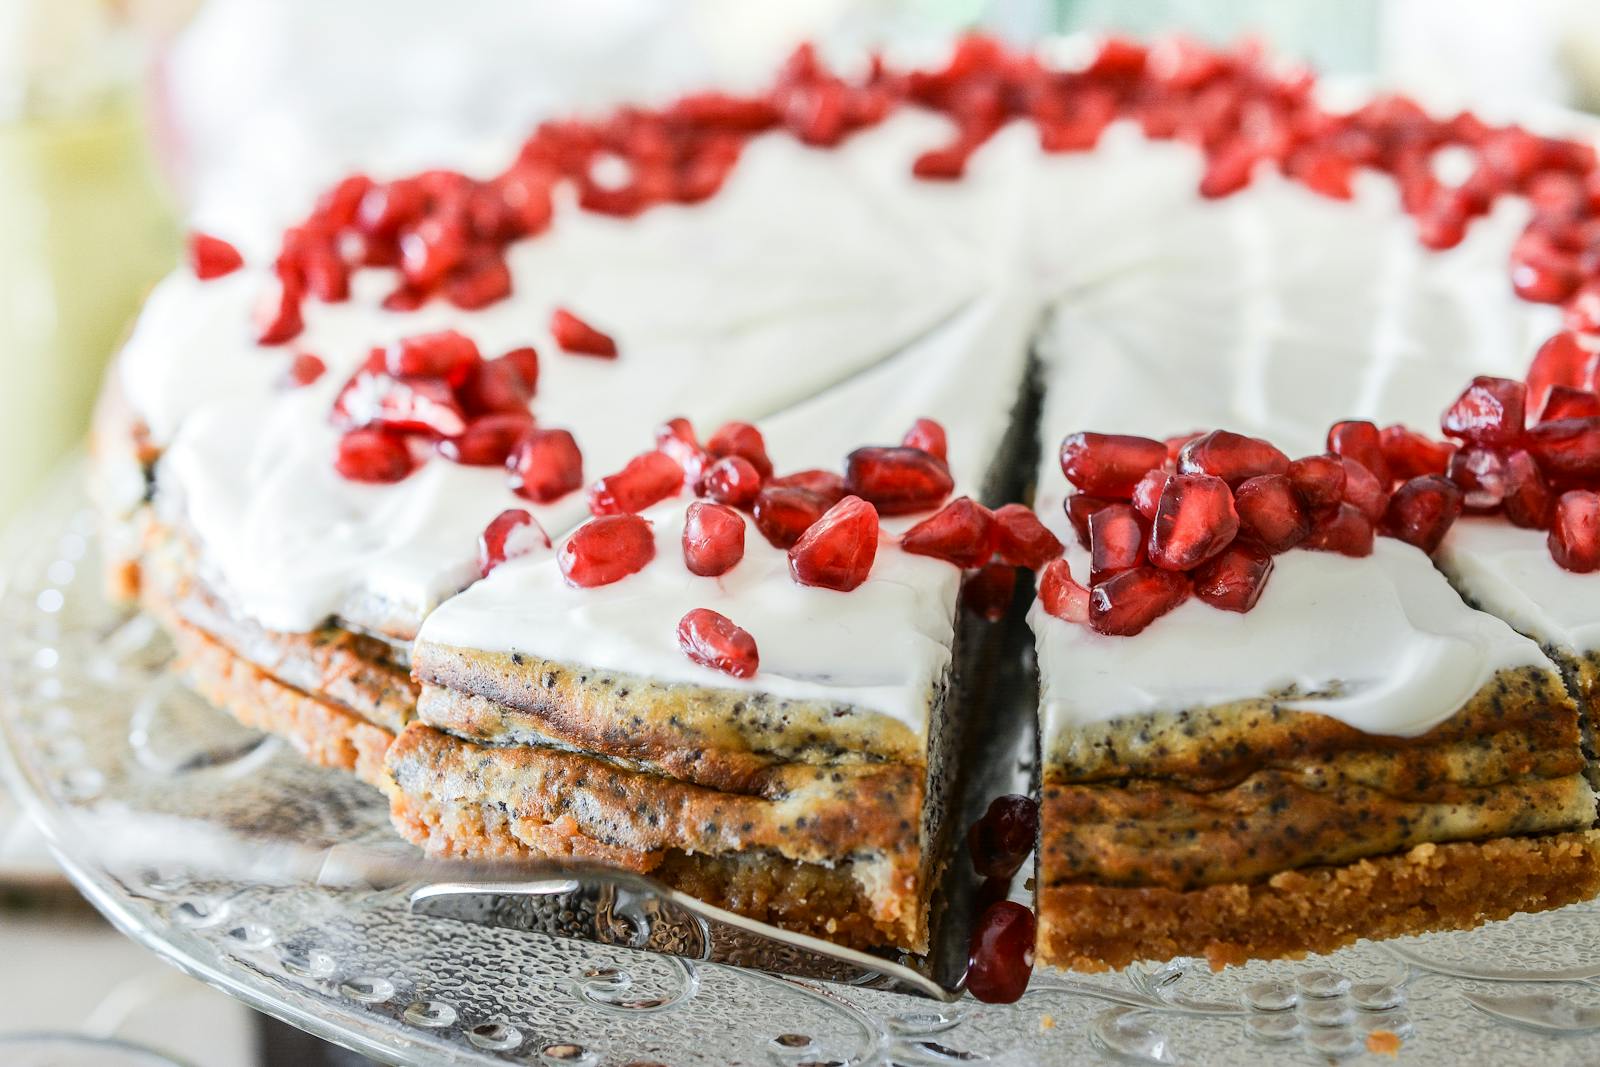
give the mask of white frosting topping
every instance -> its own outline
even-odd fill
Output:
[[[1468,598],[1540,642],[1569,652],[1584,653],[1600,648],[1600,572],[1577,574],[1560,568],[1550,555],[1545,531],[1523,529],[1499,520],[1465,516],[1453,526],[1434,558]]]
[[[1041,730],[1048,740],[1076,726],[1148,712],[1183,710],[1260,697],[1292,688],[1299,694],[1279,701],[1286,708],[1322,713],[1369,733],[1416,736],[1445,721],[1499,669],[1545,662],[1537,646],[1494,617],[1467,608],[1424,554],[1403,542],[1380,537],[1371,556],[1359,559],[1298,549],[1275,557],[1275,569],[1254,609],[1245,613],[1223,612],[1193,598],[1133,638],[1107,637],[1047,615],[1036,601],[1029,618],[1037,634],[1041,680]],[[1088,563],[1080,558],[1074,572],[1086,573]]]

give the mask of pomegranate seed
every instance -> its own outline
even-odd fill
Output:
[[[1171,478],[1162,494],[1149,536],[1149,559],[1156,567],[1168,570],[1190,570],[1221,551],[1237,535],[1239,520],[1231,493],[1223,479],[1203,474],[1178,474]]]
[[[762,487],[761,475],[750,462],[741,456],[726,456],[717,460],[706,470],[697,483],[696,490],[699,495],[707,496],[715,501],[743,509],[751,508]]]
[[[1162,467],[1168,458],[1166,446],[1161,442],[1138,436],[1104,434],[1084,432],[1069,435],[1060,446],[1060,462],[1066,478],[1077,488],[1089,494],[1117,499],[1128,499],[1137,484],[1148,470]]]
[[[303,328],[301,313],[301,292],[296,284],[279,279],[274,281],[262,295],[254,310],[254,321],[258,345],[269,346],[285,343],[299,334]]]
[[[727,505],[695,501],[688,506],[682,537],[683,554],[686,566],[691,573],[701,576],[717,576],[725,573],[741,561],[744,553],[745,520]]]
[[[1116,501],[1081,493],[1076,493],[1069,496],[1064,505],[1069,521],[1073,526],[1081,546],[1089,548],[1089,520],[1095,512],[1118,501]]]
[[[1429,250],[1442,251],[1458,246],[1465,239],[1468,215],[1457,199],[1450,195],[1451,191],[1441,188],[1417,216],[1417,234],[1419,242]]]
[[[511,273],[503,258],[496,252],[472,254],[448,276],[443,285],[444,296],[452,305],[465,310],[477,310],[488,306],[510,295],[513,283]]]
[[[883,515],[898,515],[936,508],[949,494],[953,487],[953,481],[944,462],[919,449],[903,447],[865,447],[851,452],[846,461],[846,484],[850,492],[874,504]]]
[[[443,379],[453,389],[461,387],[482,361],[477,345],[469,338],[453,329],[406,337],[385,349],[385,370],[394,377],[418,377]]]
[[[1131,636],[1140,632],[1157,619],[1181,605],[1191,593],[1190,578],[1185,574],[1149,566],[1145,566],[1118,574],[1090,589],[1089,624],[1098,633],[1114,636]]]
[[[448,385],[443,380],[424,378],[400,380],[383,373],[371,373],[362,369],[341,390],[334,403],[333,414],[336,424],[352,428],[368,425],[377,425],[396,431],[426,433],[441,437],[456,437],[466,429],[465,416]]]
[[[1381,436],[1376,426],[1369,421],[1344,421],[1333,424],[1328,433],[1327,444],[1329,452],[1359,463],[1375,476],[1383,487],[1387,487],[1393,479],[1381,447]]]
[[[1207,155],[1205,170],[1199,186],[1199,193],[1203,197],[1212,199],[1226,197],[1243,189],[1249,184],[1255,164],[1261,159],[1261,153],[1258,147],[1241,137],[1236,139]]]
[[[568,353],[615,359],[618,354],[617,345],[611,337],[595,328],[566,309],[559,308],[552,314],[549,324],[549,329],[558,346]]]
[[[1492,510],[1500,506],[1506,491],[1505,463],[1502,453],[1487,448],[1468,446],[1454,453],[1447,471],[1447,478],[1462,490],[1466,509],[1479,511]]]
[[[506,509],[489,523],[480,537],[479,544],[480,574],[485,577],[504,561],[531,553],[541,544],[547,549],[551,547],[550,538],[529,512],[520,508]]]
[[[1177,472],[1187,474],[1209,474],[1222,479],[1232,487],[1248,479],[1261,475],[1284,474],[1290,461],[1286,455],[1268,442],[1223,430],[1216,430],[1194,439],[1183,446],[1177,460]]]
[[[243,258],[232,244],[222,239],[207,234],[196,232],[191,234],[188,241],[190,262],[196,277],[203,281],[220,278],[243,267]]]
[[[1514,380],[1479,375],[1444,414],[1441,425],[1446,435],[1485,445],[1503,445],[1513,443],[1521,436],[1525,423],[1526,385]]]
[[[698,664],[738,678],[751,678],[757,673],[759,664],[758,650],[752,636],[723,615],[706,608],[696,608],[685,614],[678,624],[677,635],[679,644],[689,659]]]
[[[1347,478],[1342,458],[1332,453],[1305,457],[1295,460],[1290,464],[1286,475],[1308,509],[1319,510],[1333,505],[1342,501]]]
[[[1557,564],[1567,570],[1579,573],[1588,573],[1600,568],[1600,494],[1585,490],[1572,490],[1563,494],[1556,503],[1547,540],[1550,553]]]
[[[559,565],[568,583],[575,586],[589,588],[611,584],[639,571],[655,557],[655,544],[650,523],[636,515],[622,514],[594,518],[578,527],[562,545],[558,553]]]
[[[1030,980],[1033,965],[1036,924],[1033,913],[1019,902],[1001,900],[989,906],[978,920],[969,944],[969,960],[966,976],[966,989],[977,1000],[988,1003],[1011,1003],[1021,998]]]
[[[409,285],[417,290],[431,291],[449,272],[464,260],[467,249],[467,236],[461,219],[431,216],[422,220],[413,228],[402,231],[399,240],[402,273]]]
[[[518,495],[538,503],[551,503],[582,486],[582,457],[576,442],[570,433],[563,429],[533,429],[519,441],[506,461],[510,476],[510,486]]]
[[[401,180],[371,186],[362,197],[356,213],[356,225],[368,234],[391,235],[417,219],[425,208],[426,198],[421,186],[414,181]]]
[[[1444,474],[1455,446],[1447,442],[1437,442],[1399,425],[1384,427],[1380,434],[1381,449],[1393,478],[1406,479],[1426,474]]]
[[[788,552],[790,574],[797,583],[849,592],[866,580],[876,555],[879,536],[878,513],[871,503],[856,496],[848,496],[829,509],[803,532]],[[805,491],[790,489],[783,492],[794,493]]]
[[[1167,462],[1165,466],[1169,472],[1175,469],[1178,457],[1184,447],[1190,442],[1205,435],[1200,431],[1195,431],[1166,438],[1163,443],[1167,454]]]
[[[971,573],[962,585],[961,596],[963,608],[970,613],[991,622],[998,622],[1006,616],[1014,597],[1016,578],[1016,568],[1002,563],[990,563]]]
[[[1600,280],[1590,280],[1580,285],[1569,298],[1564,308],[1563,317],[1563,325],[1567,330],[1588,334],[1600,332]],[[1530,392],[1533,387],[1530,379]]]
[[[1504,493],[1502,508],[1508,520],[1519,527],[1539,529],[1547,529],[1555,502],[1555,496],[1533,457],[1525,451],[1517,450],[1506,456],[1504,468]]]
[[[1387,507],[1389,494],[1385,485],[1363,465],[1344,457],[1346,475],[1343,501],[1356,507],[1372,522],[1380,521]]]
[[[1135,486],[1131,496],[1132,506],[1148,521],[1153,521],[1161,496],[1171,475],[1164,469],[1156,468],[1147,472]]]
[[[842,476],[830,471],[808,469],[780,477],[767,480],[766,485],[775,488],[801,488],[824,498],[827,506],[832,506],[848,494],[848,489]]]
[[[941,559],[963,568],[974,568],[986,563],[995,552],[996,526],[994,517],[986,508],[964,496],[952,501],[938,512],[907,530],[900,542],[905,552]]]
[[[1260,546],[1236,541],[1195,571],[1193,576],[1195,597],[1217,608],[1241,613],[1250,611],[1259,598],[1272,571],[1274,564],[1270,554]]]
[[[973,866],[978,874],[987,878],[1011,878],[1035,847],[1040,824],[1038,803],[1029,797],[1010,793],[992,800],[984,815],[969,828],[967,844]]]
[[[1581,389],[1587,386],[1591,367],[1595,362],[1594,354],[1582,346],[1574,333],[1564,332],[1555,335],[1541,345],[1530,366],[1526,379],[1527,385],[1526,406],[1528,410],[1539,411],[1545,406],[1549,392],[1557,384]]]
[[[712,457],[700,444],[689,420],[679,417],[671,419],[656,429],[655,436],[658,450],[672,458],[682,468],[686,484],[698,485],[706,468],[712,463]]]
[[[1569,418],[1591,418],[1600,417],[1600,395],[1588,390],[1559,384],[1550,387],[1543,406],[1537,415],[1536,422],[1543,423]]]
[[[516,443],[536,425],[531,414],[523,412],[488,415],[472,420],[460,436],[440,440],[436,446],[437,451],[447,459],[459,464],[471,466],[504,466]]]
[[[1091,555],[1091,585],[1096,585],[1113,574],[1140,566],[1146,562],[1145,545],[1147,539],[1146,526],[1131,505],[1117,503],[1098,510],[1089,518],[1089,535]]]
[[[416,464],[403,437],[386,429],[365,427],[351,430],[340,437],[335,460],[335,468],[344,477],[354,481],[374,483],[392,483],[405,479],[415,468]]]
[[[314,353],[300,353],[295,355],[291,362],[287,377],[292,385],[302,387],[310,385],[320,379],[326,370],[326,363]]]
[[[1006,504],[994,512],[996,542],[995,549],[1001,561],[1011,565],[1036,570],[1062,555],[1063,545],[1028,507],[1018,504]]]
[[[1249,479],[1237,487],[1234,493],[1235,507],[1239,517],[1240,534],[1250,536],[1269,553],[1281,553],[1300,543],[1310,532],[1311,522],[1289,478],[1283,475],[1264,475]]]
[[[639,512],[679,492],[683,485],[683,471],[675,461],[659,451],[650,451],[636,456],[629,460],[622,470],[597,480],[590,488],[589,505],[591,513],[597,516]]]
[[[1373,522],[1358,508],[1348,503],[1341,504],[1314,519],[1312,533],[1300,544],[1303,548],[1334,552],[1355,557],[1363,557],[1371,554],[1374,538]]]
[[[793,547],[807,530],[814,524],[834,505],[821,495],[803,488],[778,486],[769,484],[758,493],[753,508],[753,518],[758,530],[769,543],[784,550]]]
[[[739,456],[751,463],[763,479],[770,477],[773,471],[773,466],[767,454],[763,437],[757,427],[745,422],[729,422],[718,429],[706,444],[706,449],[713,457]]]
[[[1574,293],[1580,281],[1575,257],[1555,247],[1550,238],[1536,230],[1527,230],[1513,244],[1510,266],[1510,274],[1513,290],[1520,298],[1531,302],[1556,304],[1564,301]]]
[[[1072,578],[1069,563],[1061,557],[1047,562],[1040,574],[1037,595],[1045,611],[1049,614],[1064,621],[1086,625],[1089,617],[1089,590]]]
[[[1406,542],[1429,554],[1435,551],[1462,510],[1463,498],[1460,489],[1444,477],[1434,474],[1425,474],[1412,477],[1395,489],[1383,521],[1383,533]]]
[[[411,312],[421,307],[430,298],[430,291],[403,283],[381,300],[381,307],[388,311],[401,312]]]
[[[483,362],[473,367],[465,382],[458,392],[464,410],[473,415],[480,416],[494,414],[528,415],[532,394],[525,371],[512,361],[512,353],[499,358]]]
[[[305,283],[308,290],[322,302],[335,303],[347,300],[349,295],[349,269],[332,243],[332,241],[315,243],[306,249],[304,267]]]
[[[1294,156],[1288,172],[1312,190],[1324,196],[1339,200],[1350,200],[1354,197],[1352,182],[1356,167],[1353,162],[1330,150],[1306,150]]]
[[[1539,424],[1528,430],[1524,445],[1538,462],[1545,475],[1558,485],[1592,481],[1600,478],[1600,418],[1567,418]]]
[[[945,430],[937,421],[927,418],[918,418],[902,440],[902,446],[920,450],[942,461],[947,460],[947,439]]]

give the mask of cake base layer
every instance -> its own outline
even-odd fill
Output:
[[[1038,958],[1044,963],[1082,971],[1114,970],[1139,961],[1203,955],[1215,968],[1256,958],[1285,958],[1332,951],[1361,939],[1379,939],[1439,930],[1470,928],[1517,913],[1552,909],[1600,895],[1600,830],[1533,837],[1419,845],[1403,853],[1362,860],[1348,865],[1282,872],[1258,884],[1219,884],[1191,890],[1076,885],[1048,886],[1039,892]]]
[[[922,805],[922,769],[887,764],[825,769],[795,764],[785,769],[792,780],[772,798],[725,793],[616,766],[595,756],[533,747],[485,748],[414,722],[396,740],[386,756],[391,813],[398,831],[434,856],[485,859],[588,860],[639,871],[721,908],[849,945],[893,944],[918,951],[926,944],[925,913],[929,883],[917,827]]]

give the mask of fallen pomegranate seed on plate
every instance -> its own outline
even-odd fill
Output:
[[[738,678],[752,678],[759,669],[759,654],[753,637],[725,616],[706,608],[696,608],[685,614],[678,624],[677,633],[679,645],[691,660],[701,665]]]
[[[968,967],[965,980],[967,991],[978,1000],[987,1003],[1012,1003],[1021,998],[1030,980],[1034,961],[1036,922],[1034,915],[1028,908],[1014,901],[1002,900],[989,906],[980,917],[970,940]]]

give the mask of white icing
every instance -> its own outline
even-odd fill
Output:
[[[1047,615],[1036,601],[1029,615],[1037,636],[1041,680],[1041,730],[1047,741],[1074,727],[1147,712],[1178,711],[1268,695],[1292,687],[1301,694],[1337,691],[1337,695],[1288,697],[1279,702],[1285,707],[1328,715],[1365,732],[1405,736],[1422,734],[1454,714],[1498,669],[1546,662],[1536,645],[1490,615],[1468,609],[1422,552],[1401,542],[1380,537],[1371,556],[1359,559],[1299,549],[1275,557],[1275,569],[1253,610],[1245,613],[1223,612],[1193,598],[1133,638],[1106,637]],[[1080,558],[1075,573],[1087,572]]]
[[[1548,549],[1546,532],[1519,528],[1499,520],[1465,517],[1454,525],[1436,555],[1438,563],[1468,598],[1541,642],[1568,652],[1584,653],[1600,648],[1600,572],[1578,574],[1564,570],[1555,563]]]

